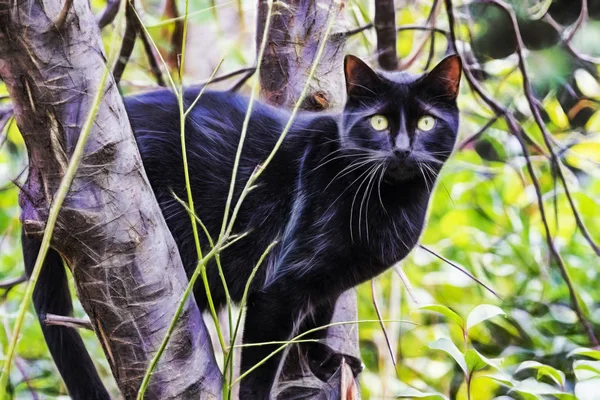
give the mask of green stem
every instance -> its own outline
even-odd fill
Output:
[[[237,173],[247,131],[253,106],[254,100],[258,92],[260,71],[263,59],[263,55],[265,50],[268,37],[268,33],[270,28],[272,8],[272,0],[269,0],[267,4],[268,8],[261,44],[257,57],[256,78],[253,83],[248,106],[243,123],[239,141],[234,162],[228,195],[226,203],[220,235],[220,237],[224,238],[228,220],[236,182]],[[228,233],[231,231],[229,228]]]
[[[258,363],[239,376],[233,383],[231,386],[233,386],[262,365],[272,357],[282,350],[291,343],[297,341],[303,337],[310,334],[330,327],[343,325],[365,323],[395,322],[417,325],[414,322],[402,320],[378,320],[360,320],[336,322],[324,325],[308,330],[288,341],[284,341],[282,345],[272,352]],[[258,345],[264,345],[270,343],[268,342],[257,344]]]
[[[274,241],[267,247],[259,259],[252,271],[249,278],[246,283],[243,295],[240,304],[240,312],[237,319],[234,332],[233,333],[231,341],[231,348],[234,348],[235,339],[237,336],[238,330],[241,322],[242,316],[242,311],[245,304],[247,300],[247,296],[249,291],[250,285],[256,274],[260,266],[263,262],[266,257],[272,249],[278,242]],[[229,356],[226,361],[225,368],[227,368],[227,366],[232,360],[233,356]],[[233,350],[228,353],[233,355]]]

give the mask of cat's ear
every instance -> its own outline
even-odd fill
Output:
[[[344,60],[344,69],[346,84],[346,88],[348,96],[368,96],[377,93],[376,89],[381,82],[380,76],[365,63],[357,57],[351,55],[347,55]]]
[[[431,71],[425,76],[423,82],[427,85],[435,85],[437,88],[441,86],[449,98],[455,99],[458,94],[462,69],[462,63],[460,57],[455,54],[445,58]]]

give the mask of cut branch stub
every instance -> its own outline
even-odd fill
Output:
[[[79,297],[99,338],[124,398],[134,398],[149,362],[161,341],[186,287],[187,281],[175,243],[166,225],[147,180],[121,98],[113,81],[109,80],[79,169],[59,216],[52,244],[63,256],[73,272]],[[63,2],[59,0],[22,1],[0,0],[0,77],[6,84],[13,103],[16,121],[23,135],[29,155],[29,176],[20,197],[24,227],[29,235],[41,236],[51,202],[68,163],[102,77],[106,62],[97,25],[86,0],[75,0],[59,33],[54,22],[61,12]],[[194,299],[189,299],[167,350],[156,368],[146,398],[221,398],[221,374],[216,364],[207,332]]]

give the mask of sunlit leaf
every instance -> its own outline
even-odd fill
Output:
[[[578,381],[582,381],[595,378],[600,378],[600,361],[578,360],[573,363],[573,371]]]
[[[500,368],[498,360],[492,360],[485,357],[478,352],[474,349],[468,349],[464,355],[465,361],[470,372],[474,372],[490,367],[500,370]]]
[[[526,398],[539,398],[538,395],[544,396],[549,395],[555,396],[560,399],[569,400],[577,400],[575,396],[550,385],[536,380],[532,378],[527,379],[516,383],[511,391],[517,392],[522,395]],[[526,397],[528,396],[536,396],[534,397]]]
[[[550,366],[540,363],[536,361],[526,361],[521,363],[515,372],[515,374],[521,371],[528,369],[533,369],[538,371],[537,377],[538,381],[541,377],[546,376],[553,380],[555,382],[561,387],[564,387],[565,381],[565,376],[563,372],[556,369]]]
[[[432,400],[438,400],[440,399],[445,400],[449,399],[445,395],[438,393],[421,392],[416,389],[411,388],[407,388],[396,394],[396,398],[416,398]]]
[[[466,329],[468,331],[474,326],[484,321],[492,318],[499,315],[506,315],[506,313],[500,308],[496,306],[487,304],[482,304],[474,308],[469,314],[467,318]]]
[[[420,310],[429,311],[441,314],[447,318],[450,321],[458,325],[461,329],[465,330],[465,322],[463,318],[449,308],[442,305],[437,305],[426,305],[418,308]]]
[[[469,370],[466,363],[464,356],[452,341],[446,338],[441,338],[430,344],[429,345],[430,348],[436,350],[440,350],[445,352],[452,357],[457,364],[461,367],[465,374],[469,374]]]

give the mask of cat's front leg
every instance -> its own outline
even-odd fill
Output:
[[[324,328],[331,323],[337,301],[337,297],[331,300],[327,300],[315,307],[311,311],[302,322],[299,332],[310,332],[302,339],[316,339],[316,342],[305,342],[300,344],[304,356],[313,374],[323,382],[327,382],[338,369],[343,361],[350,366],[355,377],[363,370],[363,365],[361,359],[351,355],[340,353],[327,345],[326,341],[328,328]]]
[[[247,304],[243,340],[243,344],[258,344],[268,342],[282,342],[290,339],[294,329],[294,325],[301,315],[302,311],[306,304],[302,297],[298,296],[292,291],[285,293],[281,291],[268,290],[252,294]],[[242,374],[255,367],[240,383],[240,400],[268,400],[283,353],[283,349],[272,355],[271,354],[282,346],[281,344],[265,344],[244,347],[242,351],[241,368]]]

